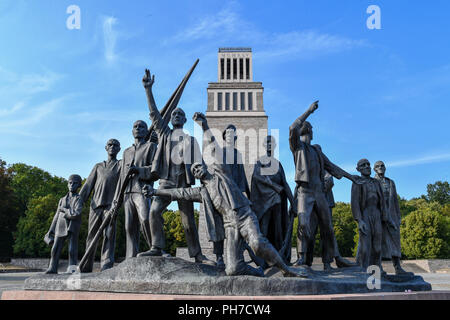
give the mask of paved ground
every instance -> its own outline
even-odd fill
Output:
[[[25,279],[37,273],[35,272],[26,273],[22,272],[18,272],[20,273],[0,273],[0,296],[3,291],[8,290],[22,290]]]
[[[37,273],[35,272],[31,272],[27,273],[0,273],[0,296],[3,291],[10,290],[22,290],[25,279]],[[419,273],[416,275],[420,275],[428,282],[432,284],[433,290],[441,290],[450,291],[450,274],[446,273]]]

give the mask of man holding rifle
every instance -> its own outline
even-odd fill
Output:
[[[146,74],[142,80],[147,96],[153,128],[158,135],[159,144],[151,168],[153,180],[159,179],[159,189],[183,188],[191,186],[195,184],[195,179],[191,171],[191,166],[196,160],[201,162],[201,155],[199,147],[195,139],[183,132],[183,127],[186,122],[186,117],[184,111],[180,108],[175,108],[171,113],[171,123],[174,129],[170,129],[168,125],[164,120],[156,106],[152,91],[152,86],[154,82],[154,75],[151,76],[150,71],[146,69]],[[209,260],[202,254],[194,214],[193,202],[180,199],[178,205],[185,234],[190,258],[195,258],[195,262],[202,263],[215,264],[213,261]],[[171,202],[170,198],[157,196],[153,200],[150,210],[150,223],[152,238],[152,245],[150,250],[139,255],[140,256],[162,256],[165,243],[163,212]]]
[[[117,159],[117,155],[120,150],[120,144],[118,140],[114,139],[109,139],[105,147],[108,155],[108,159],[95,165],[80,192],[80,196],[84,205],[92,193],[92,199],[90,205],[88,232],[86,243],[86,248],[93,244],[95,253],[97,246],[97,242],[94,243],[93,240],[101,225],[108,211],[111,207],[115,191],[120,174],[121,165],[121,161]],[[108,226],[103,233],[103,241],[101,253],[101,269],[102,271],[113,267],[114,263],[115,238],[116,232],[116,225],[115,223]],[[94,261],[94,255],[91,255],[85,265],[79,268],[81,272],[92,272]]]
[[[114,199],[118,199],[120,190],[125,180],[127,174],[133,175],[125,188],[123,202],[125,213],[126,247],[126,258],[135,257],[139,251],[139,230],[142,230],[145,240],[150,248],[151,244],[151,237],[149,213],[150,205],[149,200],[142,195],[141,190],[145,183],[151,183],[151,165],[158,145],[151,139],[147,142],[148,129],[147,125],[143,120],[138,120],[133,125],[132,133],[135,139],[135,143],[124,151],[123,155],[120,180],[117,186]]]

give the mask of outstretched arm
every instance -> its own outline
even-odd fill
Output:
[[[157,196],[168,197],[173,201],[180,200],[184,200],[196,202],[202,202],[201,191],[200,193],[201,188],[198,187],[194,188],[183,188],[161,189],[155,189],[150,185],[144,185],[142,192],[145,196],[149,198],[153,196]]]
[[[203,132],[203,155],[204,159],[208,164],[209,162],[208,156],[212,155],[216,157],[222,162],[222,156],[221,149],[207,122],[206,116],[200,112],[196,112],[193,116],[193,120],[202,128]],[[206,150],[209,150],[207,153]],[[212,153],[209,153],[210,150]]]
[[[152,89],[155,80],[155,76],[151,75],[150,71],[146,68],[145,73],[145,74],[142,80],[142,82],[146,92],[148,105],[150,113],[150,117],[153,123],[153,126],[155,130],[159,133],[159,132],[162,128],[163,120],[161,115],[157,107],[153,96]]]
[[[363,182],[362,178],[361,177],[356,175],[352,175],[338,166],[333,163],[327,158],[323,152],[322,151],[322,156],[324,164],[325,170],[334,177],[338,178],[336,179],[342,179],[340,178],[344,177],[357,184],[362,184]]]
[[[202,128],[204,135],[204,140],[211,142],[215,141],[215,138],[211,131],[207,122],[206,116],[203,113],[199,112],[195,112],[193,116],[193,120]]]
[[[300,131],[302,125],[306,120],[314,111],[318,109],[318,102],[320,101],[316,101],[310,105],[306,112],[296,119],[290,127],[290,134],[289,138],[290,146],[293,151],[297,149],[299,143]]]

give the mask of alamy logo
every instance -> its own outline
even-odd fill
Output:
[[[67,7],[66,13],[71,15],[67,18],[66,23],[66,27],[70,30],[76,29],[80,29],[81,27],[81,11],[79,6],[75,5],[71,5]]]
[[[366,9],[367,14],[372,14],[368,18],[366,22],[367,28],[371,30],[375,29],[380,30],[381,28],[381,10],[379,6],[375,5],[371,5]]]
[[[81,274],[78,269],[77,266],[69,266],[66,272],[72,274],[67,278],[66,283],[67,289],[70,290],[80,290],[81,288]]]
[[[367,278],[367,288],[370,290],[381,289],[381,271],[379,266],[375,265],[372,265],[367,268],[367,273],[371,275]]]

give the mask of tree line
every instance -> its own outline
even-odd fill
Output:
[[[51,223],[57,207],[58,200],[67,193],[67,180],[63,178],[54,176],[39,168],[21,163],[9,165],[4,161],[0,159],[0,259],[4,260],[10,257],[36,257],[49,258],[51,248],[44,243],[43,239]],[[402,253],[404,259],[423,259],[450,258],[450,187],[447,181],[440,181],[427,185],[427,194],[420,197],[407,200],[399,197],[400,208],[402,216],[401,233]],[[342,256],[350,257],[355,256],[358,240],[357,225],[353,218],[349,203],[338,202],[333,210],[333,222],[335,234]],[[176,247],[187,247],[180,216],[177,211],[168,210],[164,213],[166,240],[166,251],[175,256]],[[125,257],[125,242],[124,215],[122,210],[117,219],[116,257]],[[83,208],[79,242],[79,255],[84,254],[88,227],[89,199]],[[296,247],[297,218],[294,223],[292,243]],[[317,236],[316,255],[320,256],[320,240]],[[140,246],[141,251],[148,250],[145,241],[141,241]],[[65,248],[61,256],[67,256],[67,248]],[[198,212],[195,212],[196,219],[198,223]],[[98,248],[97,257],[98,259],[100,247]]]

